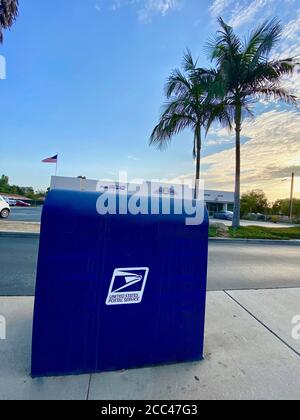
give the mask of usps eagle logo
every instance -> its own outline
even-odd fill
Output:
[[[142,267],[144,268],[119,268],[114,271],[109,290],[106,302],[107,306],[113,305],[138,304],[142,302],[143,297],[146,285],[149,272],[149,268]]]

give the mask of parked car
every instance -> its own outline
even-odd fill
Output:
[[[6,200],[1,196],[0,197],[0,218],[1,218],[5,219],[9,217],[10,213],[10,207]]]
[[[260,213],[250,213],[243,217],[245,220],[262,221],[266,221],[266,216]]]
[[[12,207],[16,206],[17,201],[14,199],[8,197],[4,197],[4,200],[8,203],[10,207]]]
[[[221,211],[217,213],[215,213],[214,218],[223,220],[227,220],[232,221],[233,219],[233,212],[229,211]]]
[[[30,204],[20,200],[17,200],[16,202],[16,206],[19,207],[28,207],[32,206]]]

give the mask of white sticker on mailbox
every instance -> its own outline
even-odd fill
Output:
[[[149,272],[149,268],[142,267],[144,268],[119,268],[114,271],[107,298],[106,305],[114,305],[137,304],[141,303],[145,289],[148,276]]]

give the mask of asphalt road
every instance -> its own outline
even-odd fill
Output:
[[[208,289],[214,291],[228,289],[236,290],[243,289],[263,289],[285,287],[300,287],[300,246],[282,244],[278,245],[223,242],[210,241],[209,250],[209,264]],[[35,282],[35,275],[38,247],[38,237],[20,237],[0,237],[0,296],[34,296]]]
[[[0,296],[32,296],[34,295],[37,258],[38,253],[39,237],[31,238],[26,237],[22,235],[15,237],[0,236]]]
[[[11,212],[10,217],[6,220],[11,221],[34,222],[40,222],[41,220],[42,207],[33,207],[29,208],[17,207],[11,207]]]

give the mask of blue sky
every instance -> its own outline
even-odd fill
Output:
[[[41,164],[41,160],[59,152],[59,174],[67,176],[84,175],[91,178],[116,178],[120,170],[127,170],[131,178],[173,178],[193,174],[194,168],[192,157],[192,134],[188,131],[177,137],[167,151],[160,152],[148,146],[149,136],[158,119],[160,108],[163,103],[163,88],[165,80],[173,68],[180,66],[183,52],[188,46],[204,67],[209,64],[204,46],[210,35],[216,31],[216,17],[220,14],[240,32],[245,33],[263,17],[280,15],[285,28],[284,40],[276,53],[300,52],[300,0],[219,0],[213,1],[183,0],[57,0],[21,0],[20,15],[14,27],[6,34],[1,53],[7,61],[7,80],[0,80],[1,98],[1,119],[0,172],[9,175],[11,183],[46,189],[55,167]],[[260,103],[257,108],[256,119],[245,123],[244,140],[244,189],[263,187],[270,195],[284,196],[288,184],[282,179],[293,168],[300,173],[300,125],[299,114],[276,103],[270,104]],[[203,174],[208,187],[233,190],[233,136],[216,126],[205,142],[203,153]],[[287,81],[293,90],[300,93],[299,84],[300,78],[298,74],[293,81]],[[282,127],[285,139],[282,143],[283,133],[276,127]],[[274,139],[270,150],[270,136]]]

